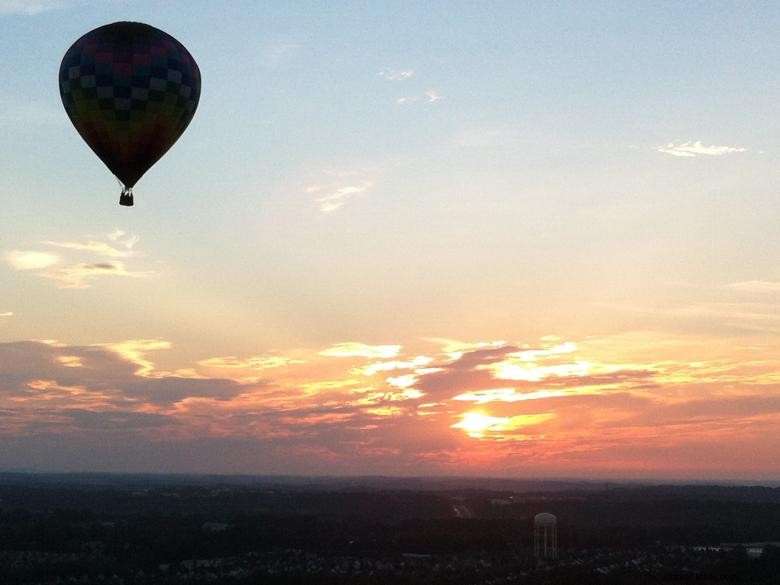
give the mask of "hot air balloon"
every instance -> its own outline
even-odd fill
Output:
[[[200,94],[201,78],[197,64],[185,47],[170,35],[149,25],[136,22],[117,22],[96,28],[78,39],[67,51],[62,61],[59,74],[60,93],[66,112],[79,134],[123,185],[120,205],[133,206],[133,187],[146,171],[166,153],[186,129],[196,110]]]

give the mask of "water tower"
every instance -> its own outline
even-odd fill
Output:
[[[538,559],[556,559],[558,555],[557,544],[557,519],[555,515],[548,513],[539,513],[534,518],[534,556]]]

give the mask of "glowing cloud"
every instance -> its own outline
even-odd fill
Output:
[[[82,289],[90,286],[86,281],[95,277],[112,276],[138,278],[145,278],[155,274],[151,272],[132,272],[127,270],[123,262],[102,262],[90,264],[88,263],[83,263],[72,266],[64,267],[43,273],[42,276],[55,280],[60,288],[67,288]]]
[[[713,145],[707,146],[700,141],[688,142],[678,144],[670,143],[665,146],[656,147],[656,151],[678,157],[683,157],[692,158],[702,156],[722,156],[728,154],[746,152],[746,148]]]
[[[151,351],[166,349],[170,349],[171,343],[166,340],[160,339],[136,339],[116,343],[100,344],[97,346],[110,348],[124,359],[138,365],[135,375],[152,377],[155,369],[155,364],[146,358],[146,354]]]
[[[560,377],[570,376],[581,377],[588,375],[594,365],[589,362],[583,361],[568,364],[546,365],[545,366],[520,362],[511,359],[500,362],[478,367],[492,371],[495,378],[502,380],[514,380],[532,382],[538,382],[553,376]]]
[[[524,427],[539,424],[556,417],[555,413],[548,413],[502,417],[495,417],[479,412],[468,412],[461,415],[460,422],[453,424],[451,428],[461,429],[473,438],[483,438],[487,435],[495,435],[505,438],[510,438],[504,433],[510,433]]]
[[[0,318],[8,318],[14,316],[14,313],[10,311],[5,311],[7,312],[0,312]]]
[[[401,361],[397,361],[377,362],[369,364],[358,369],[358,372],[366,376],[371,376],[379,372],[418,368],[430,364],[435,358],[424,356],[417,356],[411,360]]]
[[[396,357],[400,351],[402,346],[398,345],[381,345],[373,346],[356,342],[345,342],[336,344],[325,350],[319,352],[319,355],[330,357],[354,357],[377,358],[389,358]]]
[[[410,375],[406,375],[386,378],[386,381],[390,386],[398,388],[409,388],[413,386],[418,380],[417,376],[413,374],[408,374]]]
[[[462,393],[454,397],[452,400],[474,402],[478,404],[483,404],[493,402],[517,402],[522,401],[567,396],[570,392],[563,390],[545,390],[522,393],[518,392],[513,388],[500,388],[496,389],[489,389]],[[582,395],[582,392],[577,393]]]
[[[54,254],[34,251],[12,250],[5,253],[6,260],[14,269],[23,271],[42,270],[48,268],[60,262],[60,257]]]
[[[80,251],[87,251],[102,256],[113,258],[125,258],[132,255],[131,246],[124,250],[118,249],[104,242],[97,241],[69,242],[43,241],[42,244]]]
[[[273,368],[277,368],[289,365],[305,363],[304,360],[295,359],[271,355],[273,356],[254,356],[246,358],[239,358],[234,356],[216,357],[206,359],[197,362],[198,365],[216,368],[220,368],[258,370],[263,370]]]
[[[319,204],[320,210],[325,213],[333,212],[341,207],[354,195],[364,193],[374,186],[374,182],[366,180],[359,184],[355,185],[346,185],[338,187],[334,190],[325,195],[316,198],[315,201]],[[307,192],[314,193],[320,190],[311,191],[314,186],[307,188]]]
[[[66,367],[85,367],[80,356],[65,355],[61,355],[56,357],[57,362],[61,364]]]
[[[105,236],[113,243],[96,240],[72,241],[53,241],[49,240],[41,242],[43,244],[77,252],[84,252],[112,259],[111,261],[97,262],[82,262],[59,267],[55,265],[67,263],[59,255],[38,251],[13,250],[5,253],[6,261],[16,269],[34,272],[38,275],[55,281],[59,288],[89,288],[88,280],[100,276],[120,276],[136,278],[149,277],[155,273],[128,270],[124,263],[114,259],[131,257],[135,254],[133,249],[140,239],[137,235],[117,229]]]

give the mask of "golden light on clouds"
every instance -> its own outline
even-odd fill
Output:
[[[649,466],[661,464],[676,452],[670,470],[699,465],[702,444],[728,437],[734,451],[752,454],[757,437],[775,437],[764,434],[779,418],[777,346],[680,344],[648,337],[628,345],[621,336],[574,343],[551,340],[532,345],[497,342],[463,343],[454,357],[451,346],[402,349],[401,344],[371,345],[356,342],[337,344],[323,351],[298,349],[248,357],[212,357],[165,372],[156,366],[153,352],[175,350],[169,340],[148,338],[77,347],[63,342],[0,344],[0,377],[13,381],[0,398],[0,408],[9,414],[0,423],[0,433],[79,432],[87,435],[100,429],[121,427],[141,441],[175,442],[220,440],[265,442],[283,439],[289,447],[276,446],[282,459],[316,448],[326,449],[332,461],[345,461],[359,453],[371,464],[371,454],[383,453],[382,470],[402,469],[410,460],[427,462],[418,472],[476,470],[503,473],[530,462],[551,473],[598,469],[643,469],[631,462],[640,452]],[[506,380],[507,366],[519,367],[522,374]],[[713,470],[722,456],[710,452]],[[261,371],[262,378],[245,375]]]
[[[219,369],[223,368],[234,369],[261,370],[272,368],[277,368],[289,365],[304,363],[304,360],[272,355],[270,356],[254,356],[246,358],[240,358],[235,356],[215,357],[198,361],[197,364],[202,366]]]
[[[519,362],[511,358],[505,361],[488,365],[484,367],[492,372],[496,379],[503,380],[511,380],[533,382],[538,382],[550,377],[566,377],[570,376],[579,377],[586,376],[592,370],[592,364],[588,362],[578,362],[566,364],[559,364],[542,366],[531,363]]]
[[[371,363],[358,369],[359,372],[366,376],[371,376],[379,372],[396,370],[401,369],[405,369],[420,368],[429,364],[435,359],[427,356],[417,356],[412,359],[404,361],[397,360],[393,361],[377,362]]]
[[[11,266],[17,270],[25,271],[40,270],[50,267],[56,264],[60,261],[60,257],[55,254],[45,252],[18,250],[12,250],[5,253],[6,260]]]
[[[512,438],[511,433],[525,427],[536,425],[555,418],[555,413],[530,414],[501,417],[491,416],[479,411],[472,411],[461,414],[461,420],[450,427],[461,429],[471,437],[481,439],[492,435],[494,438],[503,439]],[[525,437],[513,437],[518,440]]]
[[[512,388],[499,388],[497,389],[490,389],[461,393],[452,399],[458,401],[473,402],[479,404],[483,404],[493,402],[517,402],[527,400],[561,397],[571,393],[564,390],[542,390],[538,391],[521,393]],[[583,391],[577,391],[579,395]]]
[[[135,373],[139,376],[150,376],[154,374],[155,368],[155,364],[146,357],[146,354],[152,351],[169,349],[172,345],[169,341],[162,339],[137,339],[116,343],[100,344],[114,351],[128,361],[138,366]]]
[[[368,345],[363,343],[351,342],[347,342],[334,345],[320,352],[319,355],[330,357],[350,357],[375,358],[389,358],[396,357],[399,353],[402,346],[398,345]]]
[[[73,367],[71,368],[80,367],[84,367],[81,357],[78,356],[62,355],[57,357],[57,361],[63,365],[67,367]]]

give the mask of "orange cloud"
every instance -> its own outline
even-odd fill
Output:
[[[388,473],[475,472],[520,473],[531,464],[542,473],[649,473],[654,469],[680,474],[718,470],[727,463],[736,471],[747,469],[744,458],[757,470],[773,468],[770,446],[780,447],[774,428],[780,420],[778,348],[772,345],[735,347],[641,339],[588,339],[575,344],[549,339],[531,346],[501,342],[443,345],[420,360],[418,354],[403,355],[401,345],[338,344],[323,352],[298,350],[244,358],[225,357],[201,360],[221,377],[208,376],[186,366],[168,372],[158,369],[152,354],[172,347],[166,339],[142,339],[87,346],[36,342],[0,343],[0,433],[31,446],[46,436],[77,437],[99,450],[106,432],[122,433],[127,444],[164,446],[172,454],[196,444],[201,453],[217,452],[219,442],[229,441],[250,460],[253,450],[267,452],[269,458],[297,470],[296,464],[322,465],[314,459],[319,448],[327,452],[331,472],[368,471]],[[507,363],[539,372],[517,379],[498,379]],[[241,376],[253,368],[263,372],[262,381]],[[553,368],[587,362],[588,369]],[[708,443],[729,445],[720,455]],[[0,464],[9,464],[8,453],[0,454]],[[714,458],[704,464],[697,452]]]

